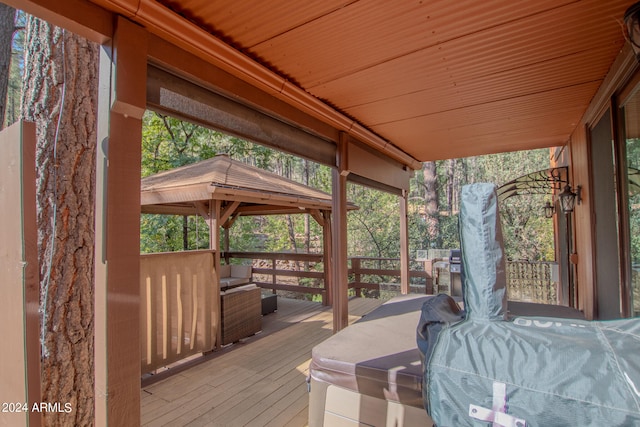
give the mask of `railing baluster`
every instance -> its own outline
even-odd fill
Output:
[[[176,298],[177,320],[177,339],[176,354],[182,354],[182,344],[184,339],[183,322],[183,309],[181,291],[181,276],[179,273],[176,278]]]
[[[155,335],[153,318],[154,306],[152,302],[152,286],[151,277],[147,275],[146,280],[146,319],[147,323],[146,332],[147,337],[146,342],[146,349],[147,365],[152,365],[155,361]]]
[[[198,287],[197,274],[193,274],[192,279],[192,288],[191,292],[192,296],[192,313],[190,339],[190,350],[194,349],[197,339],[197,329],[198,307]]]
[[[167,281],[166,274],[163,274],[161,281],[162,305],[162,323],[163,327],[162,334],[162,342],[163,344],[162,349],[163,359],[166,360],[168,356],[168,340],[170,331],[168,329],[168,312],[167,289]]]

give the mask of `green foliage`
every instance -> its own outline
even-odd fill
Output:
[[[399,208],[398,196],[353,184],[349,184],[347,190],[347,199],[357,204],[359,209],[348,213],[348,252],[350,256],[399,257],[399,243],[400,229],[398,212]]]
[[[197,125],[153,112],[147,111],[143,118],[142,159],[142,177],[209,158],[224,153],[235,159],[326,191],[331,188],[331,173],[329,168]],[[315,220],[305,220],[302,215],[287,216],[240,217],[229,231],[230,251],[245,251],[296,252],[306,248],[306,241],[309,235],[311,252],[321,252],[322,245],[315,236],[322,236],[322,230]],[[141,252],[174,251],[184,249],[184,219],[178,216],[141,215]],[[208,247],[208,227],[202,218],[189,217],[187,230],[188,238],[187,249],[200,249]],[[305,223],[308,223],[308,234]]]
[[[143,176],[191,163],[223,153],[235,159],[273,172],[329,193],[331,189],[331,169],[327,167],[208,129],[203,127],[148,111],[144,117],[142,168]],[[548,149],[496,155],[438,161],[436,165],[437,181],[437,214],[427,215],[425,209],[425,186],[423,173],[417,172],[411,182],[408,219],[410,252],[418,249],[459,247],[458,226],[459,193],[462,185],[474,182],[493,182],[499,185],[519,176],[548,167]],[[394,195],[349,183],[347,190],[347,199],[356,204],[360,209],[348,212],[348,256],[399,257],[400,242],[399,198]],[[314,220],[301,215],[240,217],[229,231],[230,251],[307,252],[318,253],[322,251],[322,229]],[[512,197],[501,207],[507,256],[513,259],[552,260],[554,255],[552,222],[543,217],[539,208],[545,203],[541,196]],[[183,250],[183,217],[142,215],[141,220],[141,248],[142,252]],[[208,227],[201,218],[190,217],[188,221],[188,249],[208,248]]]
[[[633,302],[635,315],[640,315],[640,189],[629,182],[629,196],[628,200],[629,214],[631,278],[633,289]],[[633,138],[626,141],[627,172],[630,176],[629,180],[640,181],[639,177],[633,174],[640,170],[640,139]]]
[[[416,249],[459,247],[458,226],[459,195],[463,185],[478,182],[492,182],[499,186],[523,175],[549,167],[549,152],[546,148],[541,150],[514,152],[458,159],[443,160],[436,162],[438,211],[435,215],[428,215],[422,207],[426,197],[424,193],[424,176],[418,172],[411,181],[410,210],[416,218],[410,228],[410,240]],[[551,261],[555,258],[553,227],[552,220],[544,218],[541,208],[549,196],[535,195],[523,195],[507,199],[500,207],[506,254],[509,259],[525,259],[533,261]],[[428,230],[430,222],[437,224],[437,235],[431,238]]]

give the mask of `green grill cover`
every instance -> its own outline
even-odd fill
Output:
[[[418,328],[418,346],[425,353],[423,394],[427,410],[438,427],[486,426],[640,426],[640,318],[601,322],[545,317],[507,317],[505,264],[495,185],[491,184],[474,184],[462,188],[460,226],[461,244],[465,275],[465,307],[464,320],[456,320],[456,308],[448,316],[435,316],[426,305]],[[443,304],[437,310],[442,310],[451,304]]]

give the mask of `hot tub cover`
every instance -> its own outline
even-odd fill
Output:
[[[313,379],[334,385],[366,395],[422,408],[422,371],[420,355],[415,343],[415,328],[420,318],[421,306],[428,296],[409,295],[394,298],[339,333],[334,335],[313,348],[310,375]]]
[[[545,317],[507,317],[505,265],[495,185],[489,184],[473,184],[462,189],[460,218],[462,255],[466,274],[465,320],[435,320],[426,303],[418,327],[418,345],[425,358],[423,369],[423,392],[425,408],[438,427],[479,426],[640,426],[640,318],[601,322]],[[438,334],[429,334],[435,329],[440,329]]]

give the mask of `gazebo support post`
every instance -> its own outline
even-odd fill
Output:
[[[219,245],[220,239],[220,229],[221,201],[216,199],[217,200],[210,200],[209,207],[209,231],[210,229],[209,248],[213,251],[214,261],[214,278],[216,286],[212,296],[212,298],[220,298],[219,292],[221,257]],[[218,348],[221,346],[221,311],[217,310],[216,316],[215,320],[212,316],[212,322],[216,322],[218,326],[217,328],[212,326],[212,331],[217,331],[216,336],[212,336],[212,342],[215,342],[215,347]]]
[[[226,226],[223,226],[224,249],[223,247],[225,258],[225,264],[227,264],[228,265],[230,260],[229,255],[230,243],[230,239],[229,226],[225,225]]]

